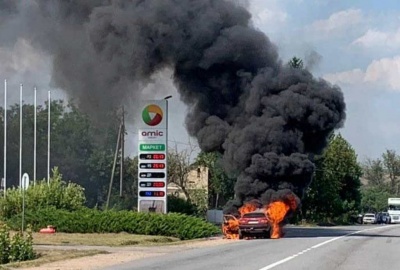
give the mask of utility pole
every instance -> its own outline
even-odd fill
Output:
[[[115,152],[113,165],[111,174],[111,178],[110,180],[108,193],[106,205],[106,210],[108,210],[111,194],[113,182],[115,169],[118,155],[120,143],[121,136],[122,124],[120,124],[117,139],[116,151]]]

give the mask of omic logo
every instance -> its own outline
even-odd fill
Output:
[[[142,112],[142,118],[145,123],[150,126],[157,126],[162,121],[163,117],[163,112],[161,108],[157,105],[153,104],[146,106]]]
[[[164,132],[162,131],[156,130],[154,131],[142,131],[141,134],[142,136],[147,137],[155,138],[156,137],[162,137],[164,136]]]

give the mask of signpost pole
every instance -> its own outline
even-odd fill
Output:
[[[23,187],[22,192],[22,221],[21,232],[25,231],[24,230],[24,223],[25,207],[25,190]]]
[[[24,228],[25,210],[25,192],[27,188],[28,188],[30,183],[29,182],[29,175],[26,173],[24,173],[21,180],[22,198],[22,217],[21,232],[24,232]]]

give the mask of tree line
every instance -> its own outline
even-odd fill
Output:
[[[112,165],[113,147],[117,132],[116,125],[111,122],[107,128],[97,128],[90,120],[88,116],[80,112],[72,102],[66,103],[62,100],[53,100],[51,104],[51,155],[50,164],[51,168],[57,166],[66,178],[84,187],[88,200],[87,204],[92,206],[104,200],[104,186],[108,183]],[[7,109],[7,187],[18,186],[19,182],[19,150],[20,144],[19,140],[20,128],[19,117],[20,105],[14,105]],[[32,181],[34,166],[34,105],[24,104],[22,108],[22,135],[22,172],[29,174]],[[36,168],[37,181],[47,177],[47,132],[48,104],[37,106],[37,158]],[[4,118],[2,116],[0,130],[0,145],[4,150]],[[1,115],[4,116],[4,108],[1,108]],[[1,166],[0,172],[3,177],[3,166]],[[0,161],[3,165],[3,155],[1,155]]]
[[[57,167],[62,174],[64,179],[78,184],[84,188],[87,206],[92,207],[96,206],[101,207],[105,205],[107,197],[113,164],[119,123],[117,112],[112,112],[109,118],[116,119],[98,127],[87,115],[83,113],[70,101],[54,100],[51,104],[51,151],[50,168]],[[208,207],[208,197],[203,197],[208,193],[189,192],[187,180],[190,171],[198,165],[208,166],[213,173],[210,179],[211,196],[217,196],[217,204],[221,205],[233,195],[233,188],[234,178],[228,181],[221,168],[217,164],[218,155],[214,153],[202,153],[193,161],[192,154],[194,149],[179,151],[175,149],[169,149],[168,156],[168,179],[182,189],[190,203],[200,204],[203,210]],[[111,192],[110,207],[124,209],[132,209],[137,207],[137,169],[138,161],[137,157],[124,157],[122,194],[120,194],[120,181],[114,181]],[[20,106],[16,104],[8,108],[7,113],[7,187],[19,186],[19,118]],[[22,172],[29,174],[32,181],[34,166],[34,105],[24,104],[22,108],[23,113],[22,138]],[[37,107],[37,151],[36,173],[38,181],[47,178],[47,135],[48,103]],[[4,119],[2,116],[0,124],[0,147],[4,150]],[[114,175],[115,179],[120,179],[120,159],[121,151],[119,151]],[[0,114],[4,117],[4,108],[0,108]],[[0,167],[0,173],[3,177],[3,166]],[[0,161],[3,165],[3,155],[0,155]]]
[[[400,196],[400,158],[394,150],[387,150],[380,159],[368,159],[362,164],[358,163],[356,152],[341,134],[332,134],[327,147],[320,156],[315,157],[316,168],[311,185],[307,188],[297,217],[311,221],[346,222],[353,216],[362,211],[380,211],[385,209],[388,196]],[[111,174],[119,121],[111,121],[100,128],[95,125],[87,115],[83,113],[71,102],[56,100],[51,103],[51,168],[58,167],[64,178],[80,185],[84,188],[87,200],[86,205],[90,207],[105,205]],[[226,174],[219,162],[222,154],[201,152],[192,160],[193,149],[182,150],[170,149],[169,154],[168,179],[180,187],[189,202],[198,205],[201,209],[212,208],[222,209],[226,202],[234,197],[235,177]],[[19,178],[19,105],[12,105],[7,112],[7,186],[18,186]],[[123,193],[119,194],[119,181],[114,181],[110,205],[115,208],[134,209],[137,203],[137,157],[124,157],[123,184]],[[22,171],[33,177],[33,139],[34,109],[33,105],[23,104],[23,122]],[[44,179],[47,175],[47,104],[37,107],[37,180]],[[187,176],[197,166],[206,166],[209,170],[209,188],[207,193],[194,193],[188,189]],[[3,117],[0,126],[0,145],[3,146]],[[115,172],[115,178],[120,179],[119,160]],[[1,115],[4,115],[4,108],[1,108]],[[0,156],[0,165],[3,160],[3,155]],[[0,174],[3,175],[3,169],[1,165]],[[113,117],[117,118],[116,112]]]

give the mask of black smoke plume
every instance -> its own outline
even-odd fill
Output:
[[[51,54],[54,60],[52,79],[54,86],[59,87],[78,101],[80,107],[93,115],[100,116],[105,112],[120,105],[127,99],[140,100],[143,87],[148,83],[151,75],[168,68],[173,70],[174,80],[182,99],[190,108],[186,123],[189,134],[197,138],[202,151],[222,151],[225,170],[238,176],[235,189],[236,197],[230,204],[233,210],[248,200],[259,199],[264,204],[293,192],[301,198],[305,187],[310,183],[314,167],[309,157],[324,149],[328,135],[343,124],[345,117],[345,105],[341,91],[323,80],[314,78],[310,72],[304,69],[290,68],[279,59],[276,47],[265,34],[252,27],[251,16],[241,1],[209,0],[72,0],[68,1],[54,0],[4,1],[0,2],[1,14],[6,13],[15,27],[17,35],[30,41],[36,47]],[[3,21],[2,29],[8,25]]]

